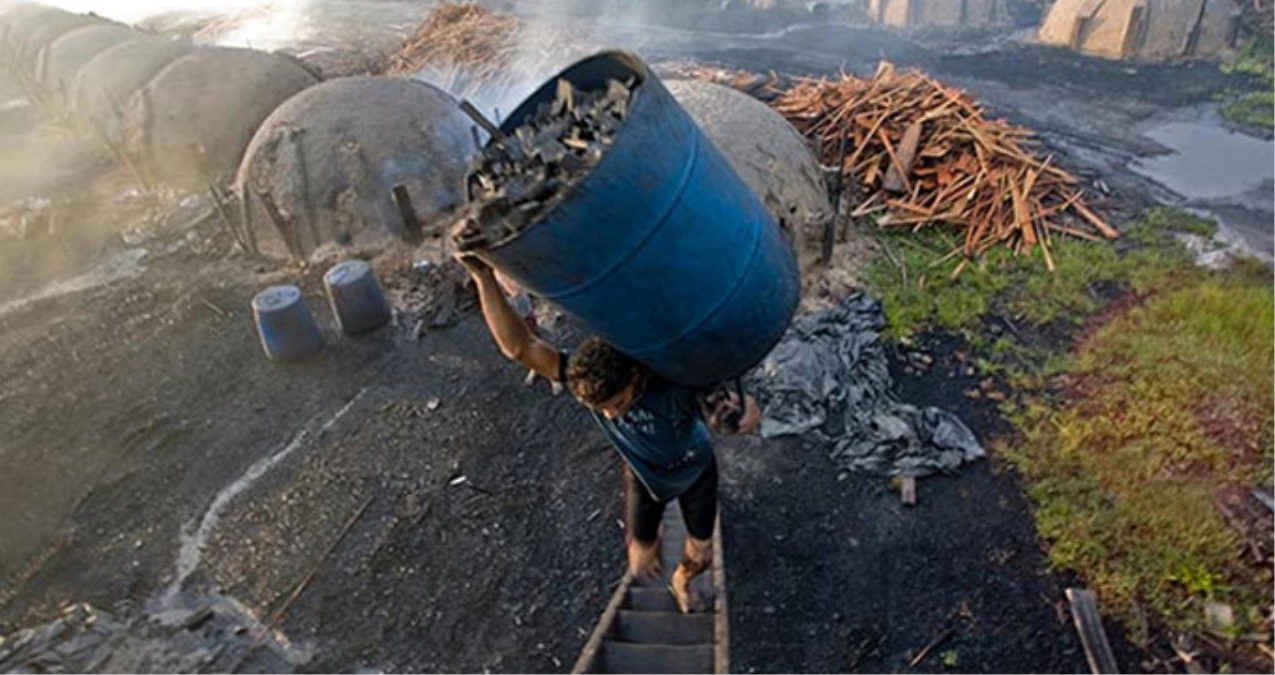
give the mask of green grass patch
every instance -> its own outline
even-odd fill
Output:
[[[1275,60],[1275,49],[1271,36],[1261,35],[1248,40],[1234,59],[1220,67],[1224,73],[1246,75],[1249,81],[1244,87],[1230,89],[1219,96],[1219,114],[1226,119],[1243,124],[1266,128],[1275,127]]]
[[[1100,282],[1117,283],[1137,291],[1157,287],[1180,270],[1193,270],[1187,252],[1172,242],[1170,234],[1180,232],[1211,236],[1217,225],[1175,209],[1154,209],[1140,222],[1126,229],[1126,244],[1056,237],[1050,247],[1057,270],[1049,273],[1039,247],[1031,255],[1017,255],[998,246],[981,259],[968,264],[956,279],[950,277],[959,263],[959,256],[945,257],[959,243],[952,235],[938,231],[885,230],[879,239],[888,254],[876,258],[865,271],[865,285],[883,299],[891,336],[899,338],[930,328],[941,328],[971,337],[982,328],[984,317],[992,312],[1037,325],[1060,320],[1079,323],[1102,304],[1093,287]]]
[[[1050,542],[1049,555],[1054,565],[1078,571],[1103,599],[1103,607],[1132,622],[1135,602],[1141,602],[1175,630],[1199,630],[1204,619],[1203,603],[1211,599],[1232,604],[1242,625],[1256,608],[1270,603],[1269,579],[1263,579],[1238,553],[1243,543],[1219,518],[1212,503],[1214,491],[1227,484],[1256,485],[1271,481],[1273,411],[1272,384],[1275,348],[1270,328],[1275,320],[1275,299],[1271,288],[1216,277],[1156,296],[1098,330],[1076,355],[1066,379],[1071,389],[1065,404],[1026,406],[1021,418],[1024,441],[1000,449],[1027,477],[1040,535]],[[1220,429],[1210,410],[1229,411],[1223,418],[1236,428]]]
[[[1258,92],[1237,93],[1226,95],[1219,104],[1219,114],[1225,119],[1242,124],[1256,127],[1271,128],[1275,127],[1275,92],[1270,91]]]
[[[1258,35],[1249,39],[1245,42],[1236,56],[1232,61],[1223,64],[1219,67],[1225,74],[1244,74],[1252,77],[1259,82],[1267,86],[1275,86],[1275,44],[1270,35]]]
[[[1203,603],[1211,599],[1232,604],[1242,632],[1256,628],[1256,609],[1271,604],[1270,580],[1244,560],[1239,536],[1223,522],[1212,504],[1217,489],[1227,485],[1253,486],[1271,483],[1275,420],[1272,372],[1275,368],[1275,300],[1269,265],[1241,259],[1230,272],[1217,273],[1198,268],[1174,234],[1214,235],[1217,225],[1176,209],[1155,209],[1123,228],[1124,236],[1118,243],[1055,238],[1052,249],[1057,271],[1050,274],[1041,258],[996,250],[951,281],[956,260],[943,257],[957,245],[952,233],[881,232],[880,241],[891,256],[879,256],[864,273],[865,284],[882,299],[895,338],[935,328],[963,334],[980,374],[996,376],[1009,394],[1000,406],[1020,434],[999,442],[999,454],[1021,469],[1032,502],[1039,534],[1048,542],[1052,565],[1078,572],[1103,598],[1103,609],[1134,624],[1136,602],[1173,631],[1199,631],[1204,621]],[[1083,336],[1075,349],[1059,348],[1057,335]],[[1131,293],[1120,306],[1107,306],[1113,287]],[[1019,328],[994,331],[994,317],[1008,317]]]

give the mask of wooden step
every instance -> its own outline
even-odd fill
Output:
[[[638,611],[659,612],[674,612],[679,611],[676,602],[669,591],[662,587],[645,587],[635,586],[629,588],[624,608]]]
[[[681,530],[670,535],[666,534],[661,552],[661,561],[663,565],[663,576],[667,579],[671,579],[672,574],[683,558],[685,546],[685,531]]]
[[[698,576],[691,586],[700,599],[705,601],[703,614],[681,615],[667,589],[668,581],[681,557],[685,533],[675,501],[666,511],[663,530],[665,571],[663,579],[638,581],[625,574],[572,668],[573,673],[729,673],[729,627],[720,519],[713,530],[714,555],[711,569]],[[639,642],[635,640],[657,640],[661,642]]]
[[[713,654],[712,644],[690,645],[672,645],[632,644],[608,640],[603,643],[602,654],[604,667],[602,672],[611,673],[710,673],[714,671]]]
[[[618,615],[614,640],[618,642],[675,645],[711,644],[713,640],[712,614],[682,614],[678,612],[648,612],[628,610],[621,610]]]

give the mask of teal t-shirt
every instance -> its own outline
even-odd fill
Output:
[[[592,412],[608,439],[657,501],[665,502],[682,494],[697,480],[713,458],[713,448],[711,434],[701,415],[697,391],[677,386],[651,373],[640,396],[625,414],[612,421],[597,411]]]

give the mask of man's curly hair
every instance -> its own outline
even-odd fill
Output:
[[[569,357],[566,372],[568,386],[577,399],[588,405],[599,405],[614,397],[633,381],[637,362],[600,338],[594,337],[582,343]]]

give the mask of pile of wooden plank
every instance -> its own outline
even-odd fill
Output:
[[[428,70],[431,83],[445,88],[457,96],[477,95],[482,90],[492,91],[514,87],[529,79],[537,81],[577,59],[600,50],[566,20],[547,22],[498,13],[474,3],[443,2],[435,6],[424,19],[403,41],[390,58],[386,75],[409,75]]]
[[[388,74],[410,74],[430,65],[462,66],[480,71],[489,78],[507,66],[514,47],[514,35],[519,26],[518,20],[511,16],[499,14],[473,3],[443,2],[432,9],[425,19],[405,40],[390,60]]]
[[[1029,150],[1032,140],[1031,130],[986,118],[980,105],[963,92],[948,87],[918,71],[898,72],[890,63],[882,63],[871,79],[842,75],[837,79],[800,79],[771,104],[813,142],[826,165],[840,164],[845,175],[862,192],[856,215],[885,212],[878,221],[883,226],[921,228],[931,226],[958,227],[965,240],[951,255],[965,255],[952,274],[958,276],[969,260],[1001,244],[1026,255],[1039,245],[1048,268],[1055,267],[1049,248],[1052,236],[1061,234],[1093,239],[1118,237],[1118,232],[1086,206],[1076,178]]]

